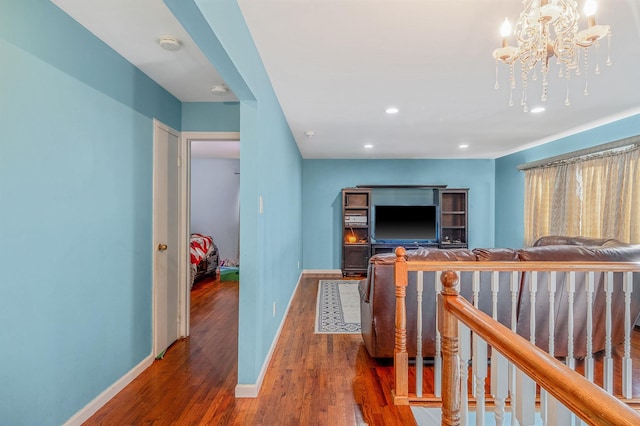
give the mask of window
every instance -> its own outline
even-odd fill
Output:
[[[640,147],[636,145],[631,147],[619,148],[596,154],[577,157],[525,170],[525,244],[530,245],[538,238],[545,235],[585,236],[599,238],[615,238],[622,241],[635,244],[640,243]]]

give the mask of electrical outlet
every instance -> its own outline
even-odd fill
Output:
[[[259,212],[261,215],[264,211],[263,200],[263,198],[260,194],[259,199]]]
[[[297,268],[300,269],[300,261],[298,260],[297,264]]]
[[[273,305],[273,316],[275,319],[276,313],[276,303],[274,300]]]

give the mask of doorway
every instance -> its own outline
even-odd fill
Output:
[[[194,229],[192,222],[193,212],[192,187],[200,186],[200,182],[193,182],[193,163],[195,153],[198,162],[205,159],[230,160],[222,164],[227,168],[227,173],[231,173],[233,178],[237,179],[237,200],[239,204],[239,182],[240,132],[183,132],[181,138],[181,158],[185,159],[181,171],[183,185],[181,185],[181,231],[182,241],[188,241],[192,231],[196,232],[207,228],[202,223],[198,223],[199,230]],[[188,260],[188,248],[185,244],[185,268],[181,273],[181,286],[179,308],[181,317],[180,332],[181,338],[190,335],[190,300],[191,284]],[[239,257],[239,230],[237,235],[215,233],[214,242],[218,247],[220,259]],[[234,210],[232,195],[226,196],[227,200],[231,199],[229,209]],[[232,159],[237,162],[237,167],[233,167]],[[217,191],[224,191],[225,187],[219,187]],[[236,221],[239,227],[239,211]],[[199,163],[197,169],[203,169]]]

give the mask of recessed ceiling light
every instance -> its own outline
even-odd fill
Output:
[[[316,133],[312,130],[309,130],[305,131],[305,136],[308,138],[312,138],[315,134]]]
[[[388,114],[395,114],[399,112],[399,109],[396,107],[389,107],[384,111]]]
[[[540,113],[545,111],[545,107],[539,106],[531,109],[530,112],[535,114],[536,113]]]
[[[371,144],[366,144],[365,143],[364,148],[369,149],[373,148],[373,145]]]
[[[463,143],[464,144],[459,144],[458,148],[461,149],[465,149],[469,148],[469,144]]]

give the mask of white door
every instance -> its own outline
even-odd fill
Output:
[[[153,314],[154,336],[153,352],[154,356],[160,355],[178,338],[180,325],[179,310],[179,257],[181,252],[179,241],[179,186],[178,182],[179,152],[178,147],[179,133],[159,122],[154,120],[154,164],[153,229],[153,284],[154,288],[153,297]]]

